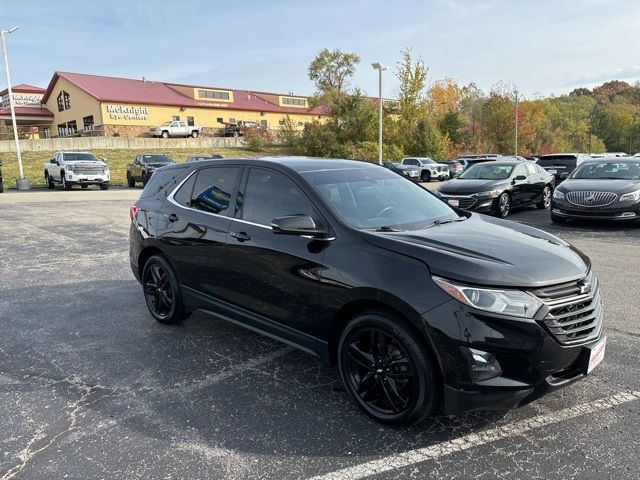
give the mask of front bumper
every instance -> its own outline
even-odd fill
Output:
[[[579,219],[594,220],[623,221],[640,221],[640,203],[626,202],[622,202],[616,201],[611,205],[604,207],[583,207],[571,204],[565,200],[552,199],[551,206],[551,211],[553,215],[561,218],[581,220]]]
[[[550,392],[568,385],[586,377],[586,369],[591,348],[603,337],[602,323],[604,319],[601,312],[600,325],[595,337],[581,343],[570,345],[561,344],[550,332],[541,317],[536,320],[517,320],[500,318],[468,308],[454,299],[422,315],[441,368],[444,385],[443,399],[445,414],[459,414],[472,410],[500,410],[513,408],[524,405]],[[460,347],[468,347],[492,353],[502,368],[502,374],[488,380],[474,381],[467,361],[462,354]]]
[[[497,209],[497,198],[479,198],[472,195],[457,195],[440,193],[439,196],[444,202],[450,204],[449,200],[457,200],[459,205],[451,205],[465,210],[474,211],[481,213],[488,213]]]
[[[70,184],[108,184],[110,181],[110,174],[78,174],[71,172],[67,172],[65,177],[66,181]]]

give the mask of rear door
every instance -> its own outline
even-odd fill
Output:
[[[242,168],[238,166],[225,165],[214,167],[205,167],[192,172],[166,201],[158,220],[158,231],[163,230],[160,238],[164,249],[175,264],[181,284],[195,294],[203,294],[210,297],[219,297],[224,294],[226,269],[225,253],[226,249],[226,239],[233,213],[233,200],[240,177]]]
[[[238,212],[229,229],[226,279],[224,297],[229,302],[282,325],[286,331],[278,333],[286,338],[290,330],[308,332],[319,307],[318,280],[326,243],[300,236],[274,234],[270,225],[273,219],[285,215],[303,214],[312,216],[317,224],[326,224],[311,201],[297,183],[281,172],[261,167],[251,167],[245,174],[238,196]],[[300,339],[291,339],[298,344]]]

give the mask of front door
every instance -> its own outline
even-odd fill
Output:
[[[318,282],[325,247],[327,243],[294,235],[274,234],[270,225],[274,218],[288,215],[303,214],[312,216],[317,224],[324,224],[309,198],[297,184],[283,173],[260,167],[251,167],[246,173],[238,194],[239,211],[229,228],[224,297],[226,301],[298,331],[307,332],[318,310],[319,299]]]
[[[511,177],[513,185],[511,190],[512,194],[513,205],[520,205],[527,202],[530,195],[530,191],[528,181],[528,172],[525,164],[519,164],[515,167]],[[515,179],[520,176],[526,177],[523,180]]]

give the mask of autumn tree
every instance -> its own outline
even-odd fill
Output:
[[[346,53],[337,49],[333,50],[323,49],[314,59],[311,63],[308,69],[308,74],[309,78],[315,85],[318,92],[322,94],[332,93],[346,93],[349,86],[357,65],[360,61],[360,57],[353,53]]]

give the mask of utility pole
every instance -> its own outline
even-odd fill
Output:
[[[388,68],[379,63],[373,63],[372,66],[374,69],[378,70],[379,74],[379,106],[378,104],[379,112],[379,121],[378,144],[378,162],[381,166],[383,162],[383,145],[382,141],[383,127],[383,113],[382,90],[382,72]]]
[[[518,156],[518,123],[519,119],[518,112],[518,92],[519,91],[515,90],[515,156]]]

